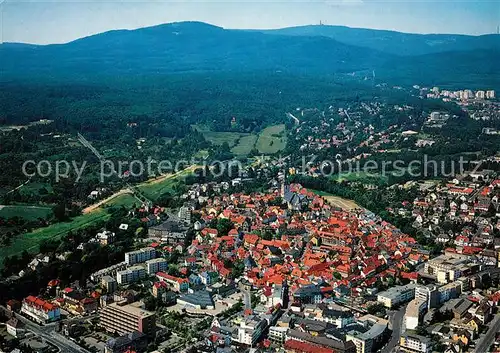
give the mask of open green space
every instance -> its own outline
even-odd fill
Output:
[[[135,205],[140,205],[140,201],[132,195],[130,194],[122,194],[124,195],[120,195],[105,203],[104,206],[108,206],[121,207],[130,208]]]
[[[6,219],[11,218],[16,216],[28,220],[35,220],[39,218],[43,218],[44,219],[48,216],[52,215],[52,208],[48,207],[31,206],[23,205],[8,205],[6,206],[0,206],[0,216]]]
[[[42,195],[46,193],[50,193],[49,194],[53,192],[52,186],[50,184],[38,182],[30,182],[25,185],[24,185],[20,188],[19,189],[19,193],[23,195]]]
[[[259,135],[258,139],[256,143],[256,147],[261,153],[266,154],[273,154],[278,152],[284,149],[286,145],[285,124],[276,125],[270,126],[264,129]]]
[[[236,155],[245,155],[249,153],[254,147],[257,140],[257,136],[253,134],[249,134],[251,135],[246,135],[239,138],[236,145],[230,151]]]
[[[61,237],[71,231],[77,230],[88,226],[97,221],[105,221],[110,218],[110,214],[101,209],[100,209],[90,213],[76,217],[71,220],[72,221],[57,223],[44,228],[40,228],[28,233],[15,237],[10,246],[0,248],[0,260],[3,260],[6,256],[19,255],[24,250],[31,252],[35,252],[42,241],[50,239],[56,239]]]

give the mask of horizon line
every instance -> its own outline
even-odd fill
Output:
[[[112,32],[121,31],[134,31],[144,29],[176,24],[195,23],[207,25],[225,30],[244,31],[277,31],[285,29],[307,27],[339,27],[357,30],[363,30],[385,32],[390,32],[411,35],[425,36],[440,35],[445,35],[469,37],[478,37],[490,35],[499,35],[497,26],[496,32],[479,34],[467,34],[435,32],[428,33],[410,32],[399,31],[394,29],[385,29],[377,28],[359,27],[343,25],[327,24],[321,21],[316,24],[305,24],[293,26],[266,28],[228,28],[204,21],[190,20],[186,20],[182,21],[166,22],[145,26],[132,28],[117,28],[91,34],[73,39],[69,41],[57,43],[44,43],[46,44],[23,42],[18,42],[0,41],[0,44],[13,44],[38,46],[63,45],[87,38]]]

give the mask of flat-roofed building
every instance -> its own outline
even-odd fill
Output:
[[[403,334],[400,338],[400,347],[401,351],[409,353],[428,353],[432,352],[432,343],[431,338],[418,335],[410,334]]]
[[[141,303],[136,302],[131,304],[121,305],[114,303],[107,306],[101,311],[100,318],[100,324],[106,331],[122,335],[130,332],[137,331],[146,334],[152,334],[155,330],[155,313],[143,309]]]
[[[118,271],[116,275],[118,284],[123,285],[121,284],[126,284],[135,282],[146,277],[146,271],[144,267],[140,266],[134,266],[122,271]]]
[[[405,320],[406,328],[413,330],[419,326],[421,319],[425,312],[427,308],[427,301],[417,298],[413,299],[408,305],[406,309],[405,316]]]
[[[146,270],[149,276],[157,273],[160,272],[164,272],[166,271],[168,267],[168,263],[167,262],[164,258],[155,258],[157,259],[153,259],[146,261]]]
[[[154,248],[152,247],[147,247],[134,251],[125,253],[125,261],[127,265],[133,265],[137,263],[142,263],[155,258],[156,256],[156,252]]]
[[[106,275],[101,278],[101,287],[106,290],[106,291],[107,294],[111,294],[115,292],[117,288],[117,281],[112,277],[108,275]]]
[[[386,308],[391,308],[399,304],[407,302],[411,300],[415,297],[415,288],[416,286],[413,282],[404,286],[398,286],[390,288],[387,290],[379,293],[377,297],[377,301],[383,304]]]
[[[357,319],[356,323],[346,327],[346,341],[350,341],[354,343],[357,353],[369,353],[379,351],[389,334],[388,326],[389,322],[385,319],[379,318],[373,315],[366,315]]]
[[[451,255],[445,254],[432,259],[425,263],[424,272],[429,275],[434,276],[438,282],[444,284],[458,280],[462,276],[473,272],[473,267],[478,267],[469,263],[469,257],[465,255],[455,254]]]

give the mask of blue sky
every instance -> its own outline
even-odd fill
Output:
[[[442,33],[476,34],[494,33],[500,22],[500,0],[459,0],[423,1],[401,0],[396,1],[354,0],[265,1],[261,0],[248,1],[232,0],[213,1],[205,0],[153,0],[149,1],[97,0],[51,0],[47,1],[27,0],[0,0],[1,14],[1,40],[7,42],[46,43],[62,43],[93,34],[113,29],[130,29],[170,22],[192,20],[202,21],[228,28],[276,28],[299,25],[316,24],[320,21],[327,24],[380,29],[387,29],[418,33]]]

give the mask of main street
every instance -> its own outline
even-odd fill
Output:
[[[66,353],[91,353],[84,349],[62,335],[56,332],[55,329],[58,323],[48,324],[50,325],[41,326],[18,314],[16,314],[16,318],[24,324],[27,329],[33,332],[40,337],[44,338],[48,342],[59,348],[60,351]]]
[[[19,314],[15,314],[15,318],[25,325],[26,329],[34,333],[39,337],[45,339],[49,343],[55,346],[63,353],[91,353],[70,340],[55,331],[55,329],[59,323],[57,322],[41,326],[35,323],[30,320]],[[3,309],[6,310],[6,308],[2,306]]]
[[[494,342],[495,338],[495,334],[500,331],[500,314],[497,314],[489,325],[489,328],[486,334],[478,340],[475,351],[473,352],[479,353],[489,352],[489,348]]]
[[[400,337],[401,335],[404,322],[404,316],[406,309],[406,305],[404,305],[397,311],[389,313],[389,321],[392,331],[391,339],[387,345],[383,349],[382,347],[381,353],[390,353],[397,352],[397,348],[396,348],[399,344]]]

